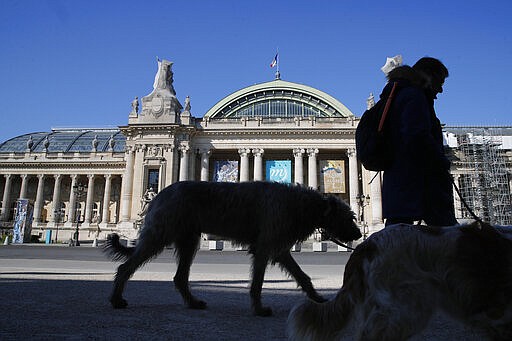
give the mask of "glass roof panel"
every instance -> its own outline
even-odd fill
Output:
[[[61,152],[65,153],[84,152],[88,153],[93,151],[93,141],[96,137],[97,143],[96,149],[98,152],[109,151],[111,147],[110,139],[113,138],[113,152],[124,152],[126,141],[125,137],[118,129],[55,129],[50,132],[39,132],[18,136],[6,141],[0,145],[0,153],[25,153],[31,144],[31,152],[44,152],[45,148],[51,153],[56,153]],[[32,144],[28,142],[32,138]]]

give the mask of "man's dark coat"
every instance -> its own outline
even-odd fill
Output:
[[[388,218],[408,218],[412,220],[423,220],[430,225],[453,225],[457,223],[454,215],[452,186],[449,173],[450,161],[445,157],[441,124],[434,111],[434,100],[425,89],[425,80],[409,66],[400,66],[388,74],[389,82],[382,92],[381,97],[391,91],[393,81],[399,82],[399,89],[393,101],[385,128],[389,129],[394,150],[394,161],[390,168],[383,173],[383,217]]]

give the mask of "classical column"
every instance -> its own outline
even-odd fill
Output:
[[[195,171],[196,169],[196,165],[198,154],[198,150],[196,149],[191,149],[191,152],[189,158],[189,165],[188,170],[189,168],[188,176],[188,180],[195,181],[196,181],[196,175]]]
[[[156,191],[157,193],[159,192],[166,187],[165,183],[166,173],[166,165],[167,161],[163,159],[162,158],[159,162],[159,176],[158,187]]]
[[[75,188],[77,185],[77,181],[78,175],[74,174],[72,175],[71,176],[71,181],[70,196],[69,200],[68,217],[67,223],[68,225],[72,225],[75,221],[76,200],[76,197]]]
[[[298,184],[302,184],[304,183],[303,164],[303,155],[305,151],[304,149],[299,148],[295,148],[294,150],[293,148],[294,162],[294,171],[295,175],[294,182]]]
[[[57,217],[59,216],[60,212],[61,205],[60,204],[60,193],[62,176],[59,174],[55,175],[54,174],[55,183],[54,181],[54,186],[52,204],[52,210],[50,213],[50,218],[49,223],[53,223],[57,222]]]
[[[103,200],[101,223],[105,224],[106,225],[109,221],[109,208],[110,204],[111,188],[112,175],[110,174],[106,174],[105,176],[104,174],[105,180],[105,184]]]
[[[169,186],[170,185],[174,182],[175,176],[174,177],[175,169],[175,158],[174,145],[168,145],[164,147],[164,156],[166,160],[166,166],[165,164],[166,169],[165,174],[165,186]]]
[[[188,145],[180,145],[179,150],[181,154],[180,164],[179,175],[179,180],[181,181],[185,181],[189,179],[189,153],[190,149]]]
[[[93,174],[89,174],[88,177],[88,183],[87,192],[86,203],[85,212],[84,223],[86,224],[90,224],[92,216],[93,203],[94,189],[94,185],[95,175]]]
[[[358,167],[357,163],[356,150],[353,148],[347,150],[347,153],[349,161],[349,191],[350,199],[349,197],[351,209],[355,212],[359,212],[359,206],[357,198],[359,194]]]
[[[372,225],[383,223],[382,212],[382,201],[381,182],[381,178],[380,173],[376,172],[369,172],[371,177],[370,190],[370,195],[372,214]]]
[[[308,185],[309,187],[314,189],[318,189],[318,185],[317,162],[317,155],[319,151],[318,149],[310,148],[311,149],[307,149],[308,157]]]
[[[45,175],[43,174],[39,174],[37,175],[38,179],[38,183],[37,188],[36,197],[34,205],[33,219],[34,223],[40,223],[41,221],[41,213],[43,204],[44,190],[44,179]]]
[[[211,154],[211,150],[207,149],[202,149],[201,151],[200,149],[201,159],[201,169],[200,180],[203,181],[209,181],[209,159]]]
[[[10,196],[12,180],[12,176],[11,174],[7,174],[3,176],[6,178],[4,190],[2,204],[2,210],[0,216],[0,221],[6,221],[8,218],[10,211]]]
[[[145,178],[147,175],[147,165],[144,161],[147,149],[147,145],[143,144],[140,144],[135,146],[134,163],[132,181],[131,203],[130,210],[130,215],[129,220],[132,221],[135,219],[140,207],[140,198],[142,198],[146,189],[144,186]]]
[[[19,198],[26,198],[27,192],[28,183],[29,177],[27,174],[22,174],[21,177],[22,181],[21,186]]]
[[[173,145],[174,151],[172,154],[173,158],[172,181],[173,183],[177,181],[179,181],[179,172],[180,166],[179,168],[180,160],[180,156],[179,149],[177,146],[176,149]]]
[[[121,222],[128,222],[130,219],[133,184],[134,160],[134,151],[131,147],[127,147],[125,155],[126,163],[126,168],[122,178],[122,190],[120,210],[120,218]]]
[[[248,154],[250,153],[250,149],[246,148],[239,148],[238,152],[240,156],[240,182],[244,182],[249,181],[249,158]]]
[[[264,180],[263,177],[263,157],[264,149],[258,148],[252,150],[254,157],[254,181],[260,181]]]

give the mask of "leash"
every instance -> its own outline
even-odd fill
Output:
[[[469,206],[466,201],[463,197],[462,194],[459,189],[455,182],[454,178],[450,174],[450,179],[461,201],[467,210],[476,222],[477,221],[483,223],[482,219],[476,215],[472,209]]]
[[[454,180],[453,176],[450,175],[450,180],[455,190],[464,206],[470,214],[474,220],[478,222],[483,223],[483,220],[475,214],[466,201],[463,197],[461,192]],[[354,248],[353,248],[328,235],[330,241],[331,241],[338,245],[353,251],[356,249]],[[370,182],[371,183],[380,172],[377,172],[377,173],[372,179]]]
[[[356,249],[349,246],[345,243],[343,243],[335,238],[333,237],[325,231],[324,232],[327,236],[329,240],[333,242],[339,246],[346,248],[353,251]]]
[[[377,171],[376,173],[372,178],[368,184],[371,185],[371,184],[375,179],[381,172],[382,171]]]
[[[356,249],[354,248],[353,248],[344,243],[341,242],[333,238],[329,238],[329,240],[340,246],[341,246],[350,250],[353,251]]]

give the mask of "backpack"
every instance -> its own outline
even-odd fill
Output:
[[[398,87],[398,83],[394,81],[392,89],[387,98],[383,97],[371,108],[366,110],[363,114],[358,124],[356,131],[356,154],[361,163],[367,170],[374,171],[382,171],[388,169],[393,160],[393,150],[389,135],[385,128],[386,118],[394,96]]]

